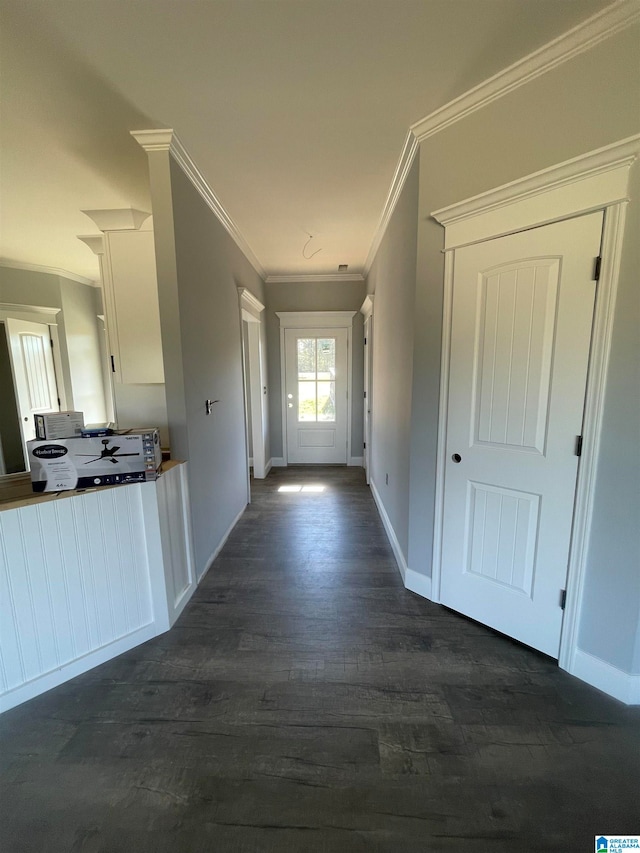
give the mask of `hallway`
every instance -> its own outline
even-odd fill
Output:
[[[559,670],[554,662],[405,590],[361,468],[275,468],[266,480],[252,483],[253,500],[176,626],[171,631],[0,717],[0,849],[5,853],[271,853],[355,853],[439,851],[592,851],[594,834],[638,832],[640,709],[624,707]]]

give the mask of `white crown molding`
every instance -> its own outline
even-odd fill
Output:
[[[15,313],[15,312],[40,314],[50,316],[54,316],[62,311],[62,309],[57,307],[43,306],[0,302],[0,313]]]
[[[88,246],[95,255],[103,255],[105,252],[104,235],[77,235],[77,238]]]
[[[364,266],[364,277],[368,276],[372,265],[400,196],[419,147],[419,142],[411,130],[407,134],[407,135],[383,208]]]
[[[356,282],[363,282],[365,279],[361,273],[356,273],[352,274],[312,274],[290,275],[268,275],[265,282],[266,284],[285,283],[293,284],[306,283]]]
[[[362,305],[360,309],[360,313],[362,313],[365,319],[369,317],[373,312],[375,294],[368,294],[365,298]]]
[[[227,212],[182,144],[172,128],[162,130],[142,130],[129,132],[146,152],[163,151],[168,151],[206,203],[238,246],[263,281],[266,279],[266,272],[244,237],[233,220]]]
[[[139,230],[141,226],[152,214],[132,208],[122,208],[120,209],[112,209],[82,210],[81,212],[88,216],[102,232],[110,231]]]
[[[280,328],[351,328],[354,316],[359,312],[353,311],[309,311],[307,312],[276,312],[276,316],[280,319]]]
[[[265,307],[255,295],[245,287],[237,287],[241,308],[246,310],[255,316],[259,316],[265,309]]]
[[[547,212],[552,209],[556,220],[627,201],[628,170],[640,152],[640,134],[639,134],[571,159],[473,197],[443,208],[430,214],[446,229],[445,250],[549,221]],[[507,214],[504,208],[511,208]]]
[[[99,282],[94,280],[71,272],[64,269],[15,261],[5,258],[0,258],[0,267],[3,267],[53,275],[64,278],[89,286],[99,286]]]
[[[414,158],[421,142],[501,97],[593,47],[640,20],[640,5],[637,0],[618,0],[552,41],[503,70],[411,125],[393,177],[389,191],[364,267],[364,275],[368,275],[402,190]]]
[[[590,49],[640,20],[640,5],[637,0],[618,0],[555,39],[479,84],[412,125],[411,130],[418,143],[503,96]]]

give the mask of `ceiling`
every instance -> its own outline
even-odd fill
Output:
[[[172,127],[263,267],[271,275],[335,274],[339,264],[348,264],[349,273],[362,273],[409,126],[606,6],[610,0],[54,0],[1,0],[0,256],[10,262],[47,266],[96,279],[98,259],[75,236],[100,232],[80,210],[130,207],[150,210],[145,154],[128,132],[133,129]]]

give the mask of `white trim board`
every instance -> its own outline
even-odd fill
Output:
[[[640,152],[640,133],[617,142],[595,150],[441,209],[430,214],[445,228],[445,251],[531,227],[575,216],[628,200],[627,191],[629,169]]]
[[[0,714],[70,680],[75,677],[130,650],[168,630],[168,626],[159,631],[154,621],[130,633],[94,650],[79,658],[41,675],[7,692],[0,697]]]
[[[196,584],[199,585],[210,569],[213,563],[226,543],[233,530],[246,510],[247,506],[246,504],[237,515],[222,537],[219,543],[205,565],[204,569],[200,575],[197,575],[197,567],[196,570]]]
[[[363,457],[349,457],[347,464],[350,467],[363,467]]]
[[[268,275],[265,284],[284,283],[294,284],[305,283],[321,283],[344,282],[364,282],[364,276],[361,272],[351,274],[304,274],[296,275],[292,274],[288,275]]]
[[[496,100],[594,47],[640,20],[640,7],[636,0],[618,0],[555,39],[494,75],[411,125],[395,170],[391,183],[364,267],[364,275],[368,275],[397,203],[420,143]]]
[[[233,220],[217,197],[181,142],[173,129],[147,129],[130,131],[131,134],[146,152],[155,151],[168,151],[206,203],[218,219],[262,279],[266,279],[266,273],[253,251]]]
[[[423,141],[476,111],[592,48],[640,20],[640,7],[636,0],[620,0],[611,4],[571,29],[444,105],[427,116],[411,125],[411,131],[419,142]]]
[[[630,166],[640,149],[640,135],[585,155],[432,214],[454,229],[453,236],[446,242],[443,315],[441,373],[432,572],[433,600],[440,601],[441,558],[446,435],[449,373],[451,313],[455,247],[466,244],[470,233],[487,240],[511,232],[515,222],[520,230],[535,227],[585,212],[585,199],[589,210],[604,209],[605,213],[601,254],[602,262],[594,318],[585,403],[582,453],[577,479],[572,540],[567,577],[567,597],[560,644],[559,666],[577,676],[588,664],[588,658],[576,658],[587,553],[593,510],[593,493],[604,408],[605,384],[610,351],[626,209],[627,184]],[[571,210],[572,197],[575,210]]]
[[[0,267],[29,271],[61,277],[89,286],[96,287],[100,287],[100,281],[88,278],[63,269],[40,265],[15,261],[5,258],[0,258]]]
[[[629,674],[586,652],[581,649],[576,648],[571,674],[592,686],[628,705],[640,705],[640,675]]]
[[[431,578],[410,569],[407,565],[399,543],[381,497],[372,479],[370,483],[371,492],[396,561],[405,588],[427,599],[431,600]]]

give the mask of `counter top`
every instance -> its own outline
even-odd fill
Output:
[[[106,489],[117,489],[127,484],[108,486],[93,489],[75,490],[67,490],[58,492],[40,493],[33,493],[30,474],[28,472],[9,476],[0,480],[0,511],[38,504],[80,495],[90,492],[104,491]],[[182,463],[178,460],[163,461],[160,470],[160,475],[178,465]]]

